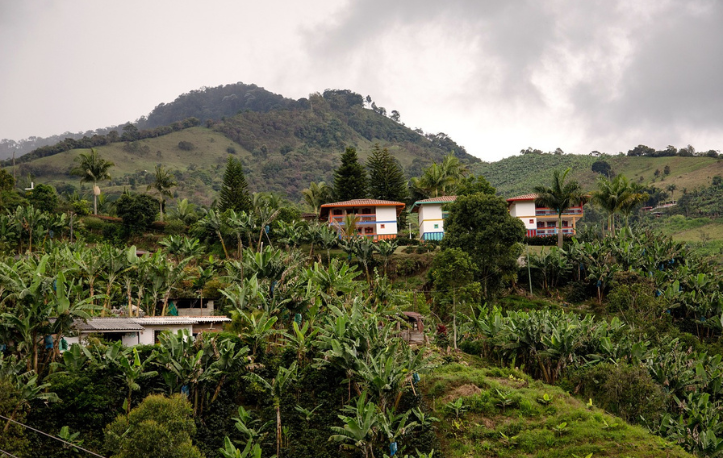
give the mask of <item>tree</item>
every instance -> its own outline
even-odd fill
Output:
[[[674,184],[669,184],[666,189],[671,193],[671,200],[675,201],[674,200],[674,192],[677,188],[678,187]]]
[[[29,203],[39,210],[50,213],[50,212],[54,212],[58,204],[58,197],[55,190],[51,185],[39,184],[33,189],[25,193]]]
[[[4,169],[0,169],[0,191],[12,191],[15,185],[15,180],[13,176]]]
[[[612,169],[610,165],[607,161],[601,159],[596,161],[592,164],[591,169],[594,172],[605,176],[611,178],[613,174]]]
[[[106,429],[105,449],[114,458],[139,458],[154,457],[199,458],[204,455],[192,444],[191,437],[196,433],[196,427],[192,415],[192,408],[186,397],[180,393],[167,398],[161,395],[150,395],[127,415],[120,415]]]
[[[97,195],[101,193],[97,186],[97,182],[103,180],[110,180],[111,176],[107,171],[116,164],[112,162],[102,159],[95,149],[92,147],[89,154],[81,153],[76,159],[78,165],[70,170],[70,174],[81,177],[81,182],[93,182],[94,208],[94,214],[97,214]]]
[[[378,144],[375,144],[371,155],[367,161],[367,166],[370,178],[369,189],[370,196],[375,199],[395,201],[399,201],[403,202],[409,198],[407,182],[400,164],[389,152],[387,148],[381,149]]]
[[[479,193],[494,195],[496,194],[496,189],[481,175],[479,176],[472,176],[461,179],[457,184],[456,195],[459,196],[469,195]]]
[[[155,189],[159,194],[160,206],[160,221],[163,221],[163,217],[164,197],[172,198],[173,194],[169,190],[177,185],[177,183],[173,178],[173,177],[168,171],[164,169],[162,165],[158,164],[155,169],[154,182],[147,186],[147,190]]]
[[[149,195],[141,194],[132,195],[134,194],[125,193],[120,197],[116,203],[116,211],[119,217],[123,219],[123,224],[128,233],[135,233],[142,232],[151,226],[155,219],[159,205],[158,201]]]
[[[556,169],[553,173],[552,186],[536,186],[533,191],[538,195],[534,203],[538,206],[553,209],[558,213],[558,247],[562,248],[563,244],[562,221],[562,214],[571,207],[584,202],[585,198],[582,189],[577,181],[573,181],[565,182],[567,176],[571,169],[569,168],[562,172]]]
[[[222,186],[219,192],[219,210],[222,212],[231,209],[237,212],[245,212],[250,213],[252,210],[251,200],[241,162],[233,157],[228,157],[227,166],[224,173]]]
[[[458,248],[466,252],[475,262],[477,269],[475,279],[482,284],[485,296],[489,297],[502,283],[507,278],[517,272],[517,259],[521,251],[520,244],[523,240],[526,232],[522,221],[509,215],[506,203],[501,197],[485,194],[475,194],[467,196],[461,196],[453,203],[449,204],[449,215],[445,222],[445,236],[442,242],[442,248]]]
[[[630,188],[627,178],[621,174],[611,180],[602,176],[599,178],[597,183],[598,189],[592,192],[592,199],[593,203],[600,207],[608,216],[608,231],[613,234],[615,230],[615,220],[614,215],[621,210],[621,206],[626,198]]]
[[[665,165],[664,169],[663,171],[664,175],[669,175],[671,171],[671,169],[669,165]]]
[[[366,198],[368,194],[368,184],[366,171],[363,166],[359,163],[356,150],[352,147],[347,147],[341,158],[341,165],[334,173],[334,196],[336,200],[341,201]]]
[[[318,183],[311,182],[308,188],[302,190],[302,195],[306,204],[310,206],[318,216],[320,206],[326,203],[332,202],[333,198],[333,190],[322,181]]]

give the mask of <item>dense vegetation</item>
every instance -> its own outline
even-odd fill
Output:
[[[722,267],[648,226],[635,212],[648,199],[648,188],[598,164],[597,190],[591,193],[592,218],[576,238],[560,240],[562,246],[523,251],[524,225],[508,214],[505,201],[482,176],[470,176],[466,165],[454,152],[418,172],[408,191],[417,198],[460,194],[447,208],[446,236],[441,243],[420,245],[405,238],[377,243],[356,234],[354,217],[338,228],[300,219],[300,208],[273,193],[249,193],[244,171],[249,169],[231,155],[221,179],[217,205],[200,208],[184,199],[165,209],[179,183],[159,164],[145,189],[164,200],[126,190],[114,204],[99,194],[93,217],[87,199],[59,199],[50,185],[17,194],[10,174],[1,175],[3,213],[0,217],[0,374],[0,415],[9,419],[0,438],[0,448],[18,456],[57,456],[56,443],[14,422],[25,423],[106,456],[260,457],[307,456],[560,456],[723,457],[723,367],[719,353],[723,319]],[[74,334],[77,322],[92,318],[173,315],[178,300],[215,301],[216,310],[233,318],[222,333],[163,333],[155,345],[126,348],[99,335],[65,349],[62,337]],[[357,174],[371,173],[400,189],[399,170],[389,150],[373,146],[374,156],[364,164],[346,150]],[[558,199],[583,198],[579,188],[562,170],[545,190]],[[89,182],[114,170],[96,150],[78,158],[99,168],[80,166]],[[303,192],[305,202],[316,208],[332,195],[330,186],[312,182]],[[324,102],[356,113],[359,96],[332,92]],[[425,318],[424,333],[410,328],[402,312],[419,311]]]

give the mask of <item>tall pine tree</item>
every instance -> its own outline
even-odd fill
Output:
[[[227,210],[232,209],[237,212],[243,211],[247,213],[251,211],[251,202],[241,162],[233,157],[229,157],[226,169],[224,173],[222,186],[219,192],[219,209],[222,213]]]
[[[342,201],[367,198],[368,192],[367,175],[363,166],[359,163],[356,151],[353,147],[347,147],[341,158],[342,164],[334,173],[334,196],[337,201]]]
[[[373,148],[372,154],[367,161],[367,167],[369,170],[370,180],[369,189],[371,198],[376,199],[405,202],[409,197],[409,193],[406,179],[401,166],[395,158],[388,152],[387,148],[381,149],[377,143]]]

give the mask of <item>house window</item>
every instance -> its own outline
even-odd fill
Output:
[[[364,208],[363,210],[362,208],[362,214],[367,215],[372,214],[372,209],[368,208]]]
[[[438,229],[439,228],[439,224],[434,224],[434,229]]]
[[[358,228],[357,230],[358,234],[361,234],[362,232],[362,228]]]
[[[372,234],[373,232],[373,228],[369,227],[366,227],[365,229],[365,233],[368,234]]]
[[[385,227],[385,224],[381,224],[380,227],[382,229],[386,228]]]
[[[529,224],[534,224],[534,219],[529,219]]]
[[[564,227],[568,227],[568,221],[563,221],[562,224],[563,222],[562,226]]]
[[[336,215],[342,215],[342,210],[336,209],[338,210],[334,210],[333,214]]]

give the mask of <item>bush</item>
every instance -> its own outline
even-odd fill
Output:
[[[233,155],[237,154],[237,153],[236,149],[232,146],[229,146],[226,150],[227,153],[229,154],[233,154]]]
[[[178,219],[174,219],[167,221],[164,227],[164,232],[167,234],[171,234],[175,235],[184,233],[186,230],[186,226],[184,222]]]
[[[569,380],[580,394],[585,398],[592,398],[598,406],[633,423],[658,424],[661,417],[665,413],[668,399],[661,386],[653,380],[647,369],[641,366],[634,366],[623,364],[604,363],[592,367],[579,370],[570,375]]]
[[[557,246],[557,236],[533,236],[531,237],[525,237],[523,243],[527,244],[531,246]],[[563,244],[571,243],[573,237],[569,235],[563,235]]]
[[[91,209],[90,202],[86,200],[82,199],[82,200],[73,201],[71,205],[73,212],[80,216],[86,216],[91,214]]]
[[[195,145],[193,143],[186,141],[182,141],[178,143],[178,148],[185,151],[191,151],[195,149]]]
[[[151,196],[143,194],[139,194],[133,195],[124,193],[116,203],[116,211],[119,217],[122,218],[124,227],[128,233],[138,233],[147,230],[155,220],[159,210],[159,202]]]

